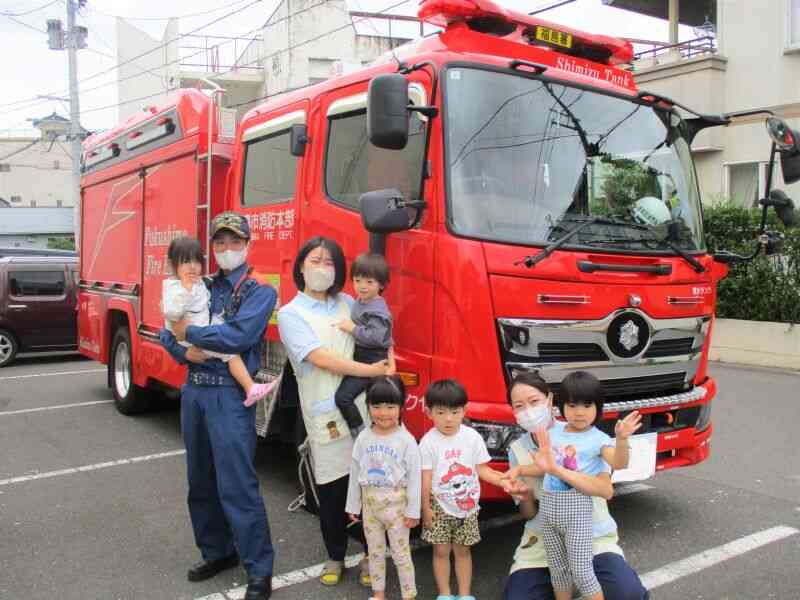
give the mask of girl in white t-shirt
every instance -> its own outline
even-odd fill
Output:
[[[187,319],[190,324],[202,327],[223,322],[220,315],[210,316],[210,292],[202,280],[202,272],[203,256],[200,241],[190,237],[180,237],[172,240],[168,248],[167,257],[173,276],[164,279],[162,285],[162,300],[161,305],[165,320],[165,327],[172,332],[172,323]],[[255,383],[241,357],[237,355],[223,354],[203,349],[204,353],[210,357],[220,359],[227,364],[231,375],[246,393],[244,406],[251,406],[273,389],[279,380],[266,384]],[[187,342],[179,342],[188,348],[191,344]]]
[[[385,559],[387,534],[393,560],[397,568],[402,598],[408,600],[416,597],[415,573],[409,542],[409,531],[419,523],[420,511],[420,462],[419,449],[414,438],[400,423],[400,414],[405,401],[405,387],[398,376],[384,376],[374,379],[367,392],[366,400],[372,426],[361,432],[355,441],[345,510],[352,522],[357,522],[359,513],[363,512],[363,527],[369,551],[369,569],[373,594],[372,600],[384,600],[386,578]]]

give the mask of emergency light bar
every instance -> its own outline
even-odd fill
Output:
[[[445,28],[463,23],[474,30],[506,38],[513,38],[522,43],[554,49],[561,53],[611,65],[631,63],[633,59],[633,48],[629,41],[608,36],[591,34],[559,25],[518,12],[506,9],[490,0],[421,0],[418,12],[418,19]]]

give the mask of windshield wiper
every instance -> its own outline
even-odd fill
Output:
[[[593,217],[584,221],[572,229],[564,235],[548,245],[535,255],[530,255],[521,260],[514,263],[514,265],[524,264],[525,267],[531,268],[546,258],[554,251],[558,249],[564,245],[579,232],[590,225],[598,223],[603,223],[606,219],[603,217]]]
[[[693,256],[678,246],[668,239],[655,236],[654,232],[650,231],[652,237],[603,239],[587,240],[586,244],[614,244],[637,243],[645,244],[654,242],[658,244],[665,244],[676,254],[688,262],[697,273],[705,272],[705,267]]]

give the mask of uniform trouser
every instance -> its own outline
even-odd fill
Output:
[[[592,498],[572,489],[567,491],[545,492],[539,502],[543,518],[542,536],[546,551],[553,587],[557,590],[571,590],[573,581],[583,597],[601,592],[601,587],[592,567],[593,549],[592,520],[593,503]]]
[[[416,597],[415,573],[409,542],[409,530],[405,525],[404,519],[408,503],[406,489],[382,488],[363,486],[362,490],[363,506],[363,529],[369,548],[369,568],[372,587],[373,591],[384,591],[386,583],[386,538],[388,537],[391,554],[397,569],[402,598],[407,599]]]
[[[344,561],[348,543],[348,526],[350,522],[345,509],[349,480],[349,476],[345,476],[328,483],[316,485],[319,502],[319,513],[320,527],[324,543],[329,559],[337,561]],[[360,542],[363,538],[356,529],[355,533]]]
[[[223,386],[210,387],[187,384],[182,388],[181,407],[182,432],[187,451],[188,491],[188,505],[196,542],[205,560],[215,560],[229,556],[237,551],[250,578],[272,576],[274,554],[267,516],[254,466],[256,440],[255,421],[255,407],[243,407],[244,394],[240,388]]]

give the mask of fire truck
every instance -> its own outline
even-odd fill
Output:
[[[597,375],[607,396],[601,428],[613,433],[614,420],[635,409],[644,415],[637,461],[646,466],[640,474],[696,464],[709,457],[716,383],[707,370],[717,282],[727,274],[727,263],[779,250],[780,235],[762,230],[752,255],[710,254],[705,245],[700,196],[690,145],[698,130],[727,124],[738,115],[703,116],[665,97],[637,89],[630,69],[633,48],[625,40],[590,34],[508,10],[488,0],[422,0],[418,18],[441,27],[441,32],[403,45],[364,69],[268,99],[231,127],[210,94],[182,89],[112,130],[86,140],[83,155],[79,339],[81,353],[108,365],[108,383],[120,412],[130,415],[148,406],[158,388],[179,388],[186,375],[157,343],[163,319],[159,306],[167,245],[178,235],[197,236],[206,247],[209,218],[222,210],[237,210],[248,218],[253,236],[248,257],[256,278],[277,288],[281,304],[295,296],[292,263],[302,242],[319,234],[339,241],[349,261],[368,249],[385,254],[392,273],[385,297],[394,315],[397,367],[408,388],[404,423],[418,438],[432,425],[423,412],[423,391],[432,380],[455,377],[469,390],[469,423],[484,437],[495,467],[504,468],[507,447],[520,432],[505,397],[509,379],[521,371],[536,371],[557,390],[565,374],[581,368]],[[265,335],[261,376],[283,377],[278,393],[259,409],[259,434],[292,440],[298,420],[297,390],[273,317]],[[786,182],[800,180],[796,132],[774,117],[768,126],[773,140],[771,162],[782,159]],[[789,223],[793,215],[792,202],[769,183],[762,202],[764,215],[770,205]]]

